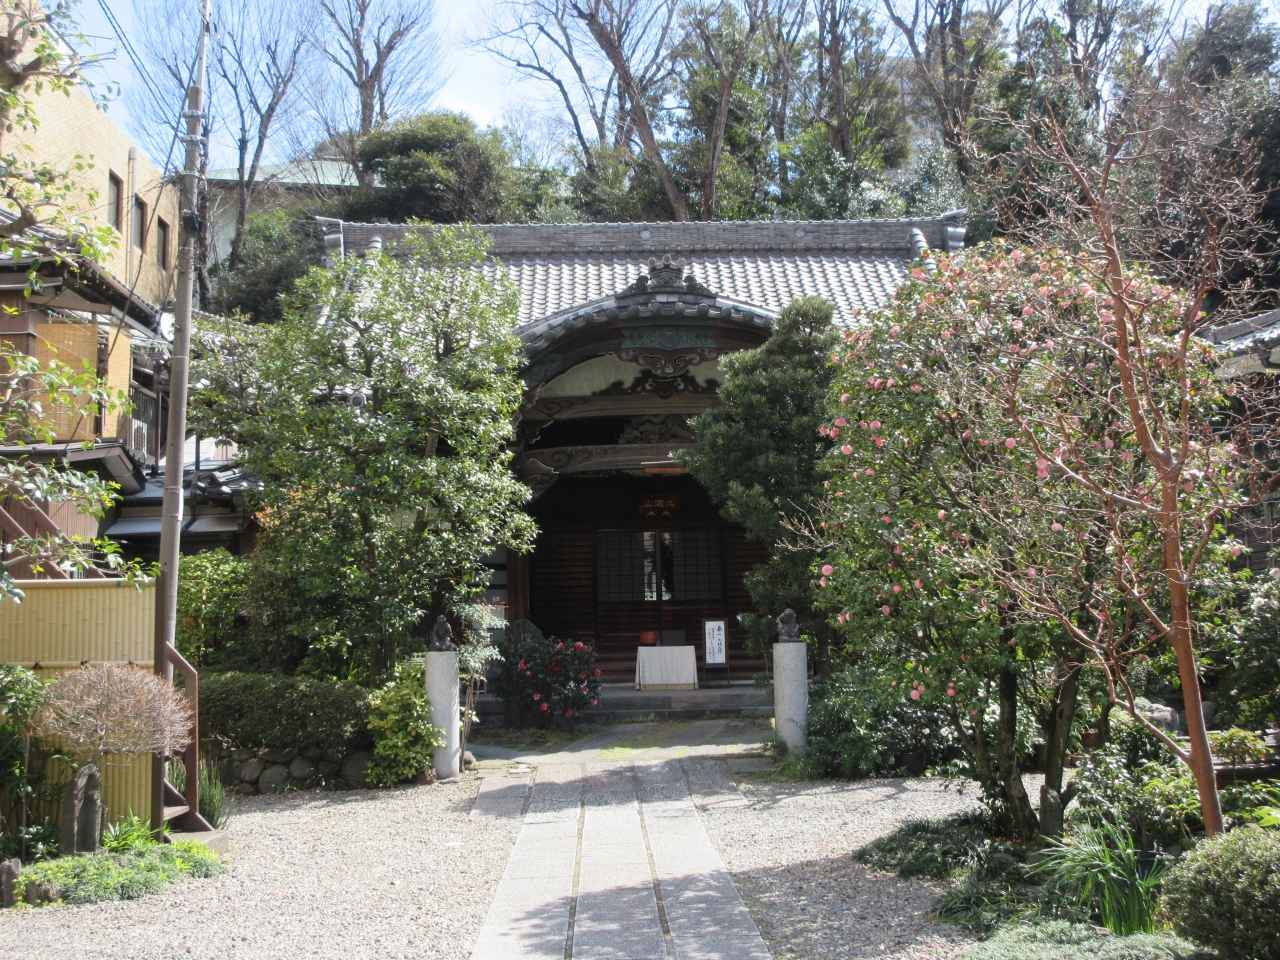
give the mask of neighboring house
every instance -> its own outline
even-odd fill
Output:
[[[688,419],[717,403],[721,356],[764,343],[778,310],[794,298],[816,294],[834,303],[840,323],[887,302],[915,259],[927,249],[948,250],[964,242],[959,219],[949,217],[917,220],[801,222],[503,225],[483,227],[492,240],[493,269],[505,269],[521,293],[518,333],[525,346],[525,399],[517,441],[517,472],[535,494],[529,508],[541,531],[530,555],[498,557],[492,598],[505,603],[510,619],[529,617],[550,636],[596,641],[607,680],[632,677],[640,635],[657,632],[667,641],[701,644],[704,619],[726,619],[731,660],[751,670],[736,615],[753,609],[742,576],[766,557],[763,545],[747,541],[743,529],[725,521],[700,485],[671,459],[672,452],[692,445]],[[377,245],[395,249],[409,227],[321,220],[329,254],[355,254]]]
[[[180,213],[177,189],[78,87],[65,94],[47,92],[37,99],[38,130],[12,132],[23,154],[56,170],[70,172],[76,186],[67,200],[84,220],[113,227],[120,243],[101,264],[76,255],[0,261],[0,339],[43,361],[55,359],[82,371],[86,367],[132,399],[133,411],[61,422],[57,444],[32,448],[0,448],[0,457],[69,458],[77,468],[96,471],[118,483],[124,495],[142,491],[146,469],[155,466],[162,444],[166,417],[163,368],[169,354],[162,314],[173,293]],[[16,534],[12,525],[34,532],[55,528],[82,536],[97,536],[116,519],[111,515],[100,521],[79,514],[68,504],[48,514],[41,505],[8,496],[9,518],[0,524],[0,539]],[[28,273],[34,269],[40,280],[40,290],[28,291]]]
[[[283,164],[262,166],[252,190],[249,208],[250,215],[284,207],[296,202],[313,202],[356,191],[359,185],[351,165],[344,160],[324,159],[302,159]],[[236,168],[208,172],[206,180],[208,189],[210,228],[210,264],[222,263],[229,254],[235,233],[240,179]]]

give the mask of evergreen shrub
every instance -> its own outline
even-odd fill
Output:
[[[1252,826],[1244,826],[1206,840],[1180,859],[1164,880],[1163,914],[1179,934],[1216,948],[1224,960],[1280,960],[1280,832]]]
[[[534,626],[526,621],[521,621],[509,628],[507,637],[500,645],[503,658],[502,670],[494,688],[512,705],[519,717],[531,717],[543,727],[555,719],[578,719],[586,709],[597,704],[600,688],[600,670],[595,667],[596,651],[594,645],[580,641],[563,641],[553,637],[546,637]]]
[[[429,701],[426,695],[423,667],[402,663],[397,669],[395,680],[374,693],[370,701],[369,727],[373,733],[373,757],[367,772],[367,781],[372,786],[389,786],[408,781],[430,769],[434,750],[444,745],[444,731],[431,725]]]
[[[202,675],[200,681],[200,719],[203,734],[233,745],[252,749],[295,748],[304,754],[319,755],[328,752],[341,755],[370,747],[370,692],[352,682],[229,672]]]

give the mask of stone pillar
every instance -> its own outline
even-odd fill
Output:
[[[778,642],[773,645],[775,731],[793,752],[802,753],[807,743],[808,684],[807,671],[807,645],[803,642]]]
[[[430,704],[432,724],[444,730],[445,744],[433,753],[433,765],[438,779],[448,779],[458,775],[461,768],[460,741],[460,714],[458,654],[456,650],[442,651],[428,651],[425,655],[425,675],[426,691]]]

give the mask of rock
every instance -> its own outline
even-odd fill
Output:
[[[285,791],[290,782],[289,767],[282,764],[273,764],[263,771],[258,781],[258,790],[263,793],[280,793]]]
[[[1202,714],[1206,724],[1210,723],[1216,715],[1218,711],[1218,704],[1211,700],[1206,700],[1202,702]]]
[[[339,776],[346,782],[355,787],[364,787],[366,783],[367,768],[372,758],[372,754],[367,751],[358,751],[349,755],[343,760],[339,769]]]
[[[294,780],[304,781],[312,779],[316,774],[316,765],[310,760],[304,757],[298,756],[289,764],[289,774]]]
[[[286,765],[292,762],[295,758],[299,756],[299,751],[292,748],[272,748],[274,749],[265,750],[260,754],[260,758],[265,762],[269,764],[279,764]]]
[[[339,762],[321,759],[317,765],[318,774],[324,777],[330,777],[339,767]]]
[[[435,770],[432,769],[419,774],[412,778],[410,782],[415,785],[427,785],[435,783],[437,779]]]
[[[340,764],[344,757],[344,752],[335,750],[325,750],[321,756],[321,760],[337,765]]]
[[[232,789],[235,794],[244,796],[257,794],[258,790],[254,784],[249,783],[239,783]]]
[[[1178,712],[1173,708],[1160,705],[1153,705],[1141,711],[1145,717],[1158,727],[1171,732],[1177,732],[1180,726]]]
[[[465,751],[462,759],[464,768],[475,765],[476,761],[474,755],[469,751]]]
[[[253,751],[246,749],[240,748],[232,751],[231,758],[238,763],[242,763],[255,757],[255,753]]]
[[[240,764],[237,770],[237,778],[244,783],[253,784],[257,783],[263,771],[264,766],[262,761],[255,758]]]
[[[219,780],[224,786],[229,786],[233,784],[237,778],[237,766],[235,761],[228,756],[218,762],[217,769]]]

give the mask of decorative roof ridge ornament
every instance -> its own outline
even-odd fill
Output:
[[[640,301],[648,301],[659,295],[669,295],[715,300],[716,294],[696,279],[692,272],[686,273],[686,262],[683,258],[675,259],[669,253],[660,259],[650,258],[648,262],[649,274],[640,276],[616,295],[616,302],[621,306]]]

